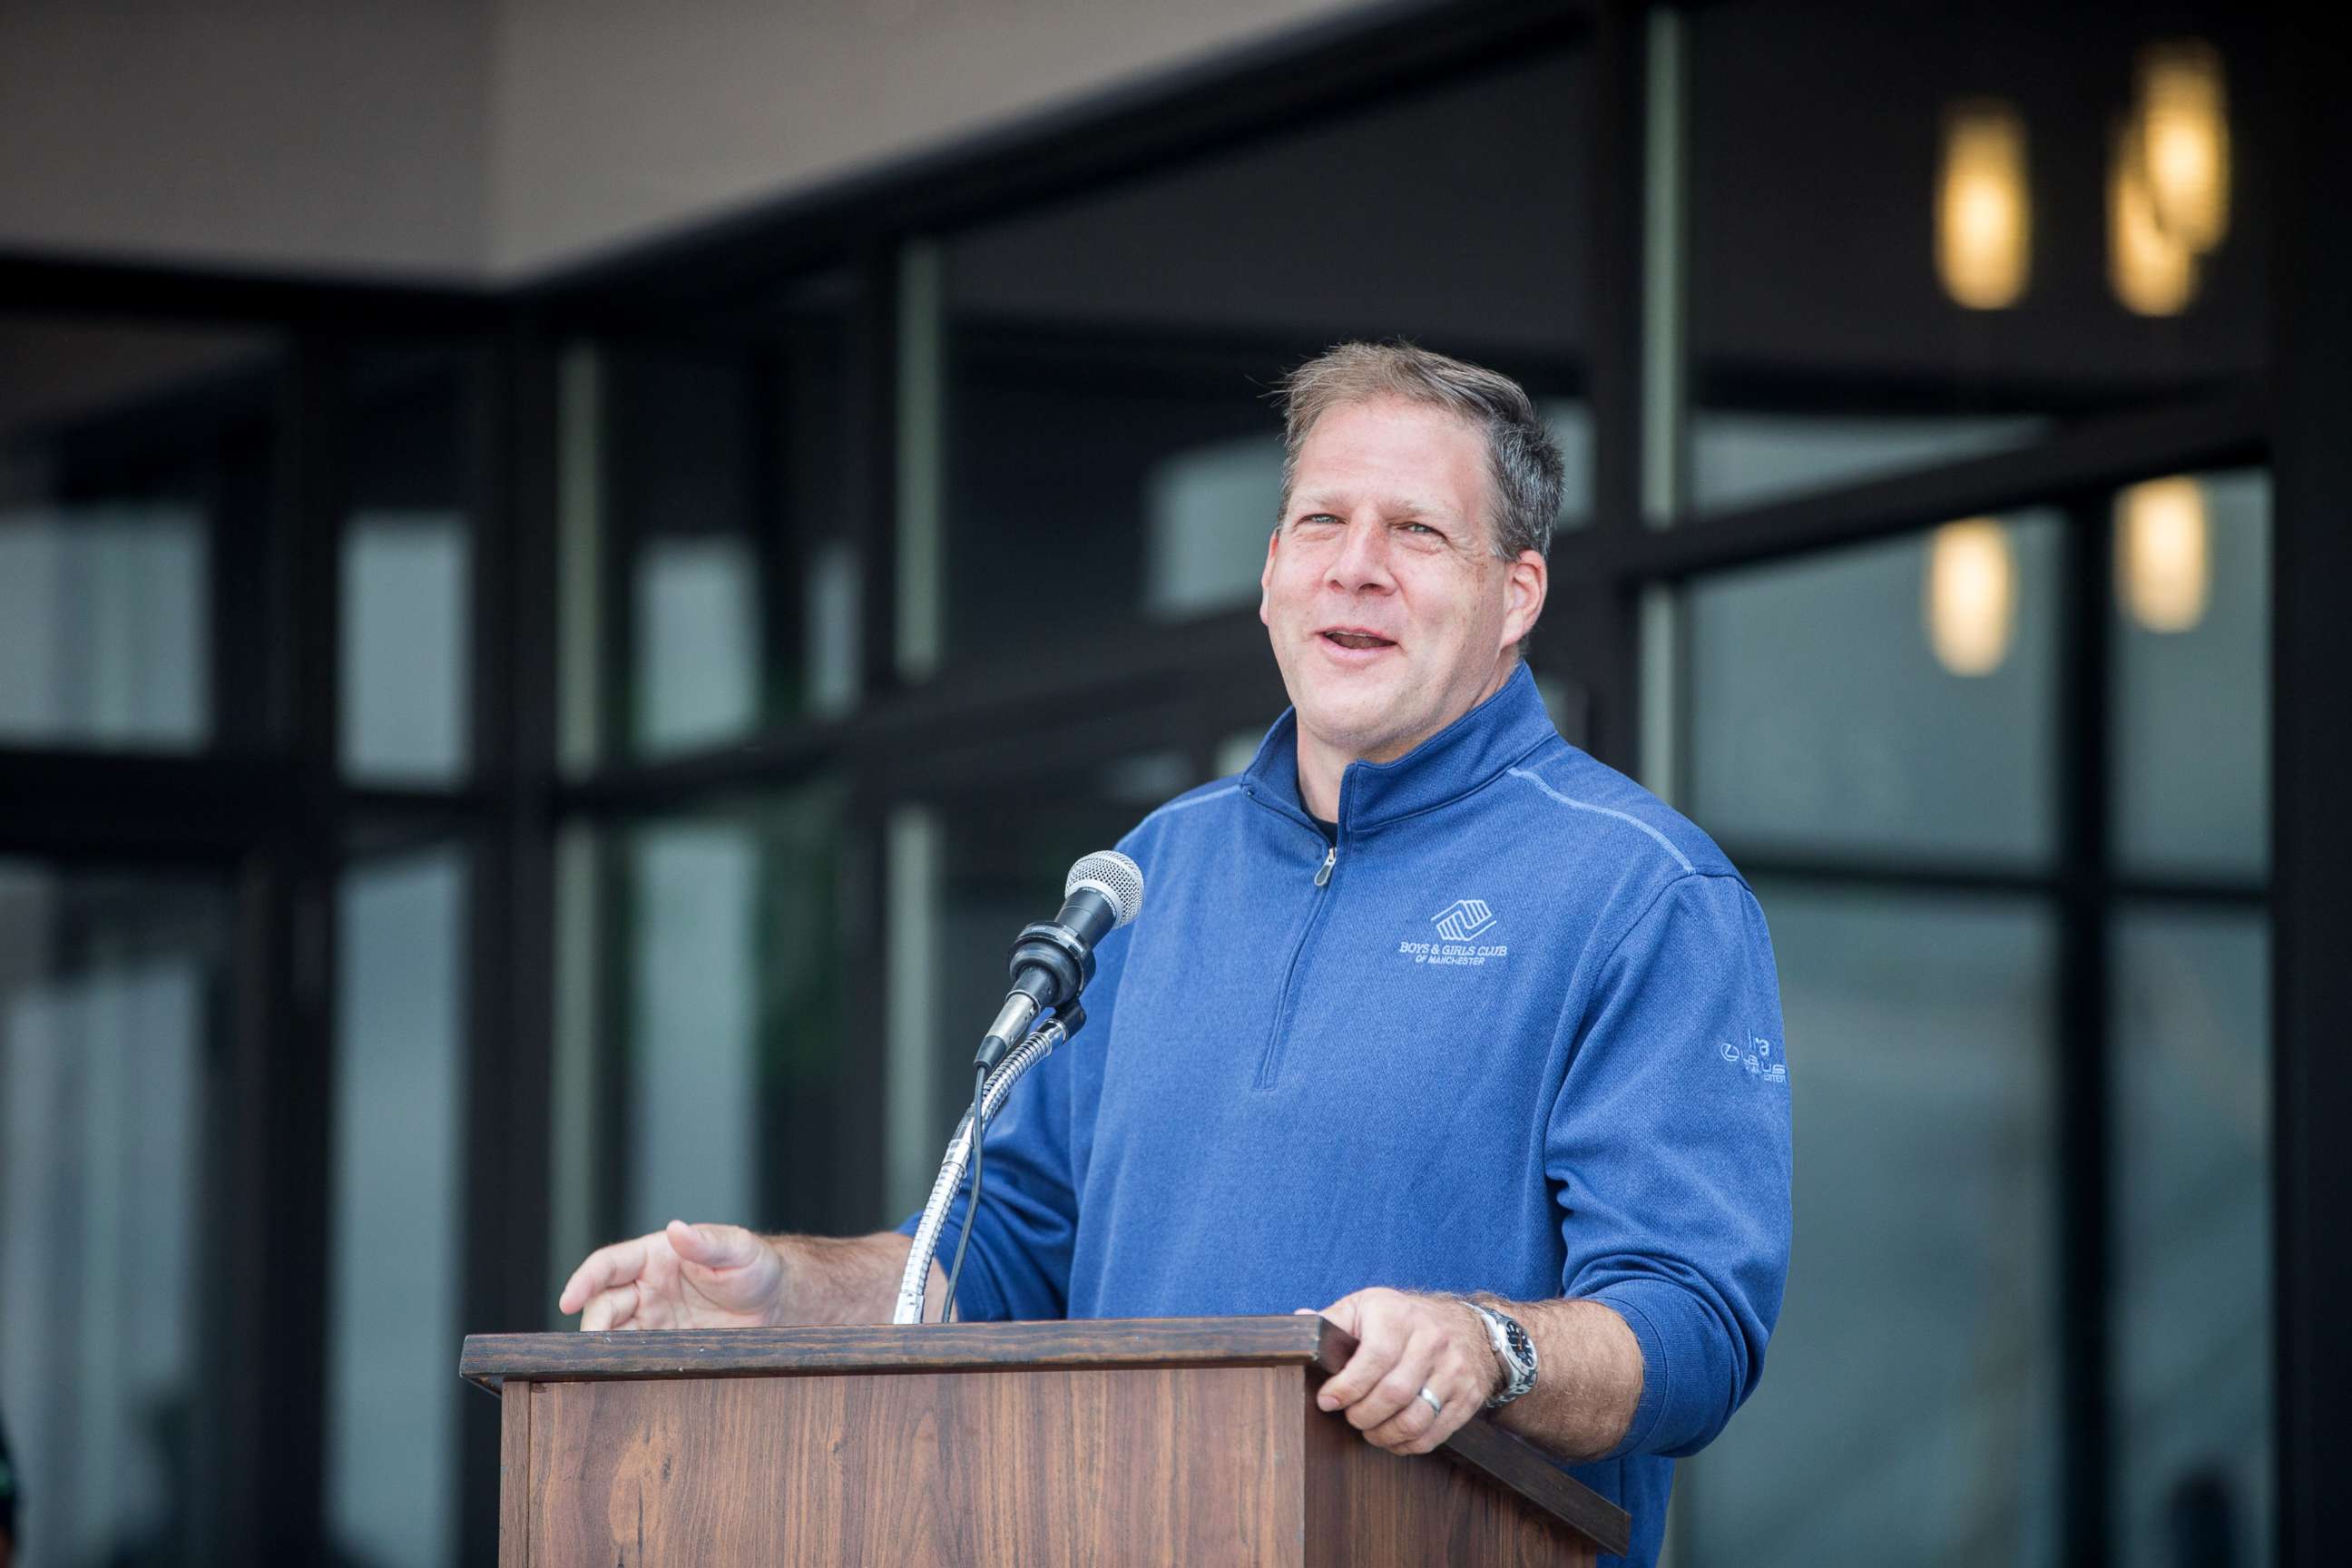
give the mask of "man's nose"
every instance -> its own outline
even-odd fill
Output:
[[[1351,521],[1343,531],[1339,550],[1331,560],[1328,574],[1333,584],[1349,591],[1393,585],[1390,572],[1388,529],[1377,518]]]

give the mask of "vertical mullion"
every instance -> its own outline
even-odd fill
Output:
[[[231,1216],[230,1460],[224,1539],[232,1556],[244,1561],[310,1561],[323,1541],[328,1194],[331,1153],[325,1107],[331,1103],[336,863],[341,525],[346,485],[347,358],[341,344],[318,334],[299,338],[279,387],[279,462],[273,515],[272,600],[285,618],[284,652],[270,673],[288,721],[296,809],[248,861],[242,879],[239,982],[249,996],[236,1040]]]
[[[473,837],[468,863],[467,1002],[462,1329],[495,1331],[534,1327],[544,1315],[544,1236],[548,1212],[553,851],[548,805],[555,757],[555,619],[551,596],[539,586],[554,582],[554,489],[557,468],[553,362],[535,331],[520,323],[476,357],[469,378],[467,467],[476,565],[472,626],[472,752],[479,783],[493,803],[485,826]],[[495,1406],[465,1401],[458,1440],[459,1561],[485,1564],[496,1556],[499,1430]]]
[[[1595,210],[1590,216],[1593,286],[1583,310],[1590,344],[1593,460],[1591,538],[1599,569],[1591,592],[1576,606],[1585,683],[1592,695],[1588,748],[1601,760],[1630,771],[1639,763],[1639,587],[1621,568],[1625,541],[1643,525],[1643,311],[1623,307],[1643,296],[1646,15],[1642,0],[1603,0],[1597,7],[1595,33],[1596,126],[1592,168]]]
[[[2352,579],[2352,531],[2344,527],[2344,498],[2352,492],[2352,297],[2340,279],[2352,222],[2340,194],[2352,176],[2352,119],[2341,111],[2336,52],[2319,47],[2281,11],[2269,21],[2276,90],[2268,142],[2279,149],[2272,313],[2275,373],[2272,593],[2272,1096],[2274,1461],[2277,1478],[2278,1562],[2292,1568],[2337,1560],[2352,1532],[2352,1493],[2343,1483],[2352,1443],[2342,1412],[2352,1385],[2352,1349],[2340,1327],[2345,1302],[2352,1300],[2352,1248],[2344,1245],[2344,1215],[2352,1193],[2352,1055],[2344,1048],[2344,1019],[2352,1016],[2352,899],[2343,869],[2352,863],[2352,820],[2340,797],[2352,766],[2352,730],[2344,696],[2352,664],[2343,629],[2343,586]]]
[[[772,730],[794,721],[807,707],[801,647],[804,630],[801,607],[803,569],[812,547],[788,494],[790,466],[786,460],[788,424],[796,413],[787,383],[792,343],[788,340],[756,342],[745,351],[747,405],[740,413],[747,433],[746,518],[755,573],[758,616],[758,688],[754,706],[761,730]]]
[[[2105,1563],[2111,1534],[2109,1480],[2113,1226],[2109,1110],[2110,958],[2108,913],[2110,731],[2108,699],[2112,634],[2105,562],[2107,529],[2105,498],[2077,498],[2070,504],[2063,538],[2061,689],[2056,705],[2060,876],[2057,1092],[2059,1194],[2057,1256],[2063,1557],[2070,1563]]]
[[[1644,222],[1642,304],[1642,522],[1647,528],[1671,527],[1680,522],[1687,502],[1686,301],[1687,163],[1686,51],[1682,14],[1671,5],[1655,5],[1646,15],[1642,207]],[[1633,683],[1640,706],[1635,742],[1640,781],[1671,803],[1682,801],[1687,720],[1688,624],[1680,584],[1631,582],[1626,591],[1634,596],[1638,644]]]

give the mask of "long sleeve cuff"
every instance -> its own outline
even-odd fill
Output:
[[[1636,1279],[1615,1281],[1586,1298],[1612,1308],[1625,1321],[1638,1342],[1643,1363],[1642,1394],[1623,1440],[1604,1458],[1613,1458],[1634,1453],[1686,1454],[1704,1447],[1728,1418],[1739,1383],[1725,1361],[1724,1331],[1706,1305],[1684,1287],[1664,1279]]]

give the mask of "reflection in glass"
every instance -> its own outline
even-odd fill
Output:
[[[342,746],[343,763],[356,775],[446,780],[461,773],[466,759],[467,605],[471,545],[463,518],[449,512],[393,513],[362,510],[348,521],[343,559],[344,587]]]
[[[2150,405],[2259,376],[2267,354],[2267,209],[2260,117],[2227,121],[2228,103],[2261,102],[2270,45],[2254,14],[2211,0],[2188,0],[2163,19],[2200,41],[2189,52],[2172,47],[2138,8],[2061,8],[2000,0],[1966,7],[1849,6],[1820,0],[1757,0],[1688,9],[1687,382],[1694,507],[1704,514],[2031,441],[2049,423]],[[1751,417],[1821,426],[1801,483],[1770,477],[1771,451],[1717,448]],[[1950,439],[1893,461],[1869,439],[1872,425],[1893,418]]]
[[[79,1563],[138,1553],[152,1561],[207,1561],[211,1557],[219,1410],[207,1382],[213,1247],[205,1190],[206,1110],[215,1088],[215,1029],[226,959],[216,944],[227,901],[208,887],[79,876],[0,862],[0,1389],[26,1505],[19,1518],[19,1562]]]
[[[2210,553],[2206,500],[2202,484],[2192,476],[2176,476],[2131,485],[2117,496],[2115,511],[2116,580],[2118,596],[2133,619],[2148,631],[2162,633],[2189,631],[2203,617],[2210,590]]]
[[[724,822],[649,826],[633,836],[628,868],[634,906],[629,1065],[630,1184],[620,1233],[633,1235],[657,1228],[669,1219],[755,1215],[753,1040],[759,954],[753,939],[758,847],[749,829]]]
[[[646,750],[660,753],[719,741],[751,727],[757,714],[759,608],[752,558],[745,542],[731,537],[649,540],[638,561],[636,618],[639,635],[635,734]]]
[[[2192,254],[2202,254],[2221,243],[2229,225],[2231,137],[2224,65],[2219,51],[2203,39],[2174,38],[2149,44],[2140,53],[2137,72],[2137,100],[2133,109],[2136,146],[2156,226]]]
[[[455,782],[470,762],[468,666],[471,645],[472,531],[468,516],[465,363],[442,355],[383,352],[364,356],[352,378],[350,493],[342,542],[341,758],[348,773],[370,780],[421,784]]]
[[[1692,414],[1692,488],[1698,508],[1708,512],[1762,505],[1837,484],[1881,477],[1926,464],[1951,460],[2027,445],[2047,432],[2051,422],[2031,416],[1912,416],[1856,414],[1828,416],[1698,408]]]
[[[2268,867],[2269,794],[2270,485],[2265,471],[2240,470],[2162,482],[2191,486],[2201,501],[2206,566],[2202,610],[2193,623],[2177,630],[2158,630],[2132,612],[2133,594],[2127,579],[2113,622],[2113,828],[2116,858],[2131,873],[2261,877]],[[2129,497],[2147,492],[2141,486],[2118,502],[2119,554],[2131,543]]]
[[[1769,924],[1780,972],[1795,1127],[1794,1261],[1765,1377],[1741,1414],[1678,1480],[1692,1562],[1751,1565],[2053,1561],[2056,1548],[2059,1299],[2054,1274],[2058,1165],[2054,1117],[2053,922],[2029,904],[1759,884]]]
[[[2176,317],[2190,304],[2198,287],[2198,255],[2183,239],[2166,230],[2158,218],[2155,195],[2149,183],[2147,156],[2137,129],[2127,125],[2114,133],[2107,191],[2109,276],[2116,299],[2138,317]]]
[[[2024,122],[2014,105],[1999,100],[1973,99],[1954,105],[1946,111],[1937,210],[1937,258],[1943,287],[1957,303],[1972,310],[2000,310],[2013,304],[2026,289],[2031,265],[2031,211]]]
[[[203,510],[187,503],[98,503],[0,510],[0,631],[7,654],[0,662],[0,733],[19,740],[186,747],[204,743],[209,728],[209,542]]]
[[[2006,656],[2013,627],[2016,604],[2014,555],[2005,527],[1991,519],[1976,519],[1940,526],[1930,536],[1924,604],[1928,638],[1938,662],[1953,674],[1968,677],[1987,675],[1997,669]]]
[[[1700,825],[1734,846],[1843,851],[1887,850],[2040,860],[2054,848],[2053,767],[2060,522],[2047,514],[2024,513],[2006,519],[2015,605],[2004,655],[1986,673],[1961,679],[1938,662],[1919,618],[1931,568],[1927,538],[1914,537],[1703,579],[1687,593],[1691,694],[1688,746],[1691,810]]]
[[[646,332],[572,353],[562,376],[564,750],[567,766],[588,767],[614,736],[626,754],[658,756],[719,746],[775,723],[845,711],[859,693],[861,563],[852,542],[862,470],[846,459],[854,401],[848,345],[856,289],[845,277],[821,274],[728,301],[709,319],[683,322],[675,340]]]
[[[262,605],[245,605],[236,625],[219,626],[215,579],[229,540],[249,546],[268,522],[273,340],[252,333],[16,319],[0,321],[0,743],[182,749],[209,744],[225,729],[250,730],[244,713],[226,713],[239,693],[216,691],[215,636],[257,644],[268,629]]]
[[[448,1378],[448,1352],[461,1329],[466,886],[463,857],[445,850],[354,868],[344,879],[338,907],[327,1374],[326,1525],[338,1548],[383,1568],[446,1563],[456,1546],[458,1399],[464,1390]]]
[[[2272,1561],[2269,1031],[2267,928],[2258,912],[2147,910],[2128,912],[2119,922],[2114,948],[2113,1137],[2116,1207],[2114,1488],[2116,1562]],[[2224,1554],[2199,1554],[2193,1544],[2218,1537]]]
[[[1080,603],[1105,617],[1189,618],[1251,605],[1279,498],[1280,430],[1265,395],[1285,371],[1340,339],[1398,337],[1488,363],[1521,379],[1567,439],[1570,471],[1563,521],[1572,526],[1590,513],[1590,460],[1583,393],[1584,160],[1564,151],[1591,145],[1589,60],[1563,51],[1404,92],[1237,150],[1221,151],[1108,189],[946,237],[940,247],[945,418],[918,425],[945,437],[942,534],[908,537],[945,557],[923,582],[954,585],[938,603],[947,658],[984,650],[1015,658],[1053,623],[1005,615],[1004,605]]]
[[[850,1037],[845,991],[843,795],[821,784],[756,805],[645,823],[624,835],[618,868],[623,994],[620,1099],[626,1179],[611,1234],[641,1234],[675,1217],[726,1220],[777,1228],[839,1233],[877,1224],[872,1184],[879,1165],[856,1066],[877,1045]]]

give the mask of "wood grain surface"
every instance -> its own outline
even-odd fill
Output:
[[[1174,1370],[1045,1371],[1021,1377],[965,1373],[534,1384],[529,1516],[520,1551],[501,1564],[611,1564],[614,1568],[715,1568],[726,1564],[1210,1563],[1255,1563],[1305,1568],[1304,1451],[1293,1374],[1247,1367]]]
[[[1342,1419],[1316,1410],[1311,1394],[1356,1348],[1347,1332],[1315,1316],[470,1337],[460,1365],[467,1378],[506,1394],[500,1528],[502,1564],[902,1562],[1573,1563],[1626,1548],[1631,1517],[1486,1417],[1468,1423],[1434,1458],[1399,1459],[1366,1445]]]

